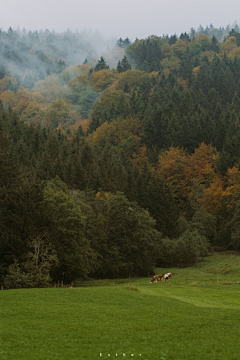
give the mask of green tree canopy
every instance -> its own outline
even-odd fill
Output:
[[[101,56],[101,57],[98,61],[98,62],[94,68],[95,71],[101,71],[99,70],[109,69],[109,67],[106,62],[104,58]]]

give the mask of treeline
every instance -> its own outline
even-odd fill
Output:
[[[35,83],[32,89],[22,87],[14,89],[5,77],[0,81],[0,167],[0,242],[1,282],[7,287],[41,286],[60,281],[69,282],[79,278],[96,277],[122,277],[152,273],[155,266],[186,266],[194,264],[200,256],[206,255],[210,246],[220,249],[240,250],[239,234],[240,169],[240,109],[239,104],[240,58],[239,33],[234,29],[220,43],[215,35],[209,39],[204,33],[193,37],[184,35],[174,41],[169,37],[152,37],[132,43],[119,38],[116,46],[120,59],[112,70],[103,56],[97,61],[69,67]]]
[[[12,79],[12,83],[8,88],[16,90],[19,86],[23,86],[27,88],[32,88],[37,81],[45,79],[48,75],[61,73],[67,66],[79,64],[98,56],[98,53],[105,52],[108,47],[113,48],[115,39],[106,41],[98,32],[84,31],[80,33],[68,30],[62,33],[57,33],[48,29],[39,31],[14,30],[10,27],[7,31],[0,30],[0,79],[6,77],[10,82]]]
[[[175,256],[180,247],[168,237],[178,236],[179,232],[177,222],[179,212],[176,206],[176,202],[166,182],[159,178],[147,161],[142,172],[122,148],[116,148],[109,143],[100,147],[90,143],[82,136],[77,133],[71,141],[59,131],[23,124],[12,111],[6,112],[2,108],[0,118],[1,139],[0,144],[0,162],[1,166],[0,181],[0,215],[1,220],[0,235],[1,280],[5,287],[19,287],[44,286],[53,281],[69,282],[79,278],[96,277],[121,277],[139,275],[146,275],[153,272],[156,263],[167,264],[172,261],[181,266],[193,263],[200,254],[207,252],[207,239],[190,226],[183,231],[181,243],[186,241],[186,248],[181,250],[184,256],[181,260]],[[195,238],[190,247],[187,245],[192,233]],[[192,247],[192,256],[188,257],[188,251]]]
[[[225,178],[219,176],[217,169],[218,152],[209,145],[202,144],[192,155],[179,148],[173,148],[159,155],[157,164],[153,167],[148,159],[150,154],[144,145],[138,154],[125,145],[132,142],[132,134],[124,142],[113,145],[104,137],[105,143],[97,145],[94,138],[89,137],[89,141],[78,132],[70,141],[60,131],[23,124],[14,113],[2,110],[1,121],[0,161],[1,165],[1,245],[0,249],[2,282],[8,287],[43,286],[49,284],[51,280],[69,282],[77,278],[98,277],[115,277],[133,275],[146,275],[153,272],[154,266],[185,266],[194,264],[198,257],[207,254],[209,243],[223,247],[239,248],[237,238],[238,228],[237,203],[240,173],[238,167],[230,168]]]

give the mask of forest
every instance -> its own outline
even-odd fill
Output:
[[[61,282],[66,284],[79,279],[98,278],[118,278],[132,276],[146,276],[153,273],[155,266],[162,267],[173,266],[184,267],[193,265],[210,251],[240,250],[240,30],[238,26],[217,29],[211,25],[177,35],[150,36],[146,39],[123,39],[104,41],[99,34],[65,32],[61,34],[48,31],[32,32],[16,30],[0,31],[0,284],[6,288],[41,287]]]

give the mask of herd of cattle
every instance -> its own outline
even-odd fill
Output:
[[[157,284],[157,281],[163,281],[163,280],[165,281],[170,279],[171,281],[172,277],[172,273],[166,273],[165,275],[161,275],[163,274],[153,276],[153,277],[150,282],[151,283],[156,282]]]

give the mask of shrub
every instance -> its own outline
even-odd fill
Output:
[[[187,229],[178,239],[169,240],[168,238],[162,239],[161,246],[161,255],[158,262],[158,266],[174,266],[185,267],[193,265],[196,263],[199,257],[207,256],[209,245],[207,239],[203,236],[199,234],[198,230],[191,230]]]
[[[14,261],[8,268],[8,272],[4,280],[4,284],[6,288],[27,288],[32,287],[31,284],[31,277],[30,275],[25,273],[20,267],[17,260],[15,258]]]

